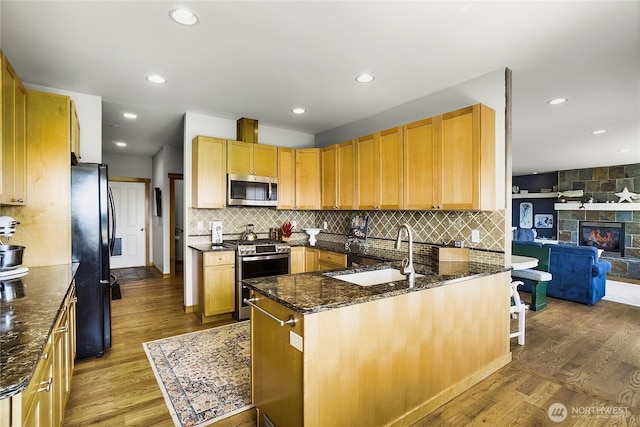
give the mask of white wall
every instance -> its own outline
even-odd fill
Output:
[[[152,197],[151,204],[151,234],[153,237],[150,247],[151,253],[151,261],[161,272],[165,273],[165,268],[169,266],[168,262],[165,263],[163,246],[165,233],[165,223],[169,223],[168,214],[168,206],[164,206],[166,201],[168,203],[169,196],[168,189],[164,189],[165,163],[166,152],[163,146],[153,157],[152,161],[153,165],[153,173],[151,183],[151,193]],[[156,216],[155,201],[155,188],[161,188],[162,203],[161,216]]]
[[[505,116],[505,69],[500,69],[416,100],[390,109],[375,115],[316,135],[316,147],[322,147],[393,127],[458,109],[478,103],[482,103],[496,110],[496,205],[498,209],[505,209]]]
[[[171,270],[170,259],[170,247],[176,243],[171,241],[170,224],[170,181],[168,177],[168,173],[183,174],[183,157],[184,155],[182,147],[164,146],[163,149],[164,156],[163,161],[163,167],[164,173],[162,177],[162,242],[162,267],[161,271],[165,274],[169,274]],[[184,197],[179,202],[184,203]],[[184,212],[180,217],[184,219]],[[156,240],[161,240],[158,236]],[[178,197],[175,202],[178,203]],[[185,244],[183,239],[183,245]]]
[[[87,163],[102,163],[102,98],[99,96],[91,95],[26,83],[24,83],[25,87],[29,89],[68,96],[75,101],[80,125],[80,136],[81,140],[80,149],[80,162]]]
[[[191,205],[192,183],[191,179],[192,139],[198,135],[202,135],[236,140],[237,121],[187,112],[185,115],[184,140],[184,212],[185,224],[189,222],[188,209]],[[295,148],[314,147],[315,135],[266,126],[259,124],[258,139],[260,143]],[[193,263],[192,250],[186,249],[184,255],[184,303],[187,308],[197,303],[197,290],[192,267]],[[185,245],[187,244],[185,237]]]
[[[152,178],[152,158],[140,156],[124,155],[109,153],[102,153],[102,163],[107,164],[109,168],[108,170],[110,176],[128,177],[135,178]]]

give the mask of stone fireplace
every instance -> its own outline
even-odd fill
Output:
[[[582,246],[592,246],[605,251],[606,255],[611,256],[617,256],[624,257],[625,241],[625,222],[603,221],[579,221],[578,244]]]

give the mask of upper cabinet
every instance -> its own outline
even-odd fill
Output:
[[[321,209],[321,183],[320,160],[320,149],[314,148],[295,149],[295,181],[296,209],[307,210],[317,210]]]
[[[355,141],[349,141],[322,148],[321,152],[322,174],[322,209],[326,210],[347,209],[355,209],[355,193],[356,189],[355,182]]]
[[[495,111],[481,104],[472,106],[431,118],[404,125],[404,209],[419,210],[441,209],[446,210],[495,210]]]
[[[397,127],[356,139],[357,209],[370,210],[403,209],[403,154],[402,127]]]
[[[1,166],[0,183],[0,205],[26,205],[27,181],[26,156],[26,90],[5,55],[0,51],[1,72],[0,77],[1,84],[0,107],[2,122],[0,137],[0,162]]]
[[[222,208],[226,206],[226,188],[227,140],[213,137],[197,136],[192,140],[192,172],[193,176],[192,191],[192,207],[197,208]]]
[[[277,147],[263,144],[245,142],[241,141],[228,141],[228,161],[227,165],[228,173],[233,174],[255,175],[260,176],[277,177]]]
[[[320,149],[312,148],[297,149],[278,147],[278,209],[320,210],[321,206],[321,177],[320,166],[321,160]]]
[[[439,188],[441,192],[440,198],[442,209],[451,210],[494,210],[496,204],[495,185],[495,110],[481,104],[476,105],[447,113],[441,116],[441,124],[438,135],[440,154],[439,158],[440,180]]]
[[[441,208],[439,204],[439,195],[435,193],[438,189],[439,175],[433,171],[437,165],[436,118],[429,118],[404,125],[404,208],[408,210],[428,210]]]

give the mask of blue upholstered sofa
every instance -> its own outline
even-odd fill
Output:
[[[542,244],[534,242],[526,242],[527,245],[539,245],[550,249],[549,271],[552,275],[552,279],[547,285],[547,295],[553,297],[577,302],[585,304],[592,305],[599,301],[605,294],[606,286],[606,275],[611,269],[611,265],[607,260],[598,260],[598,252],[596,248],[587,246],[579,246],[567,244]]]

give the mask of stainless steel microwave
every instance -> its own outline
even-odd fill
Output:
[[[228,174],[227,185],[227,206],[277,206],[277,197],[278,179],[274,177],[269,177],[250,175]]]

